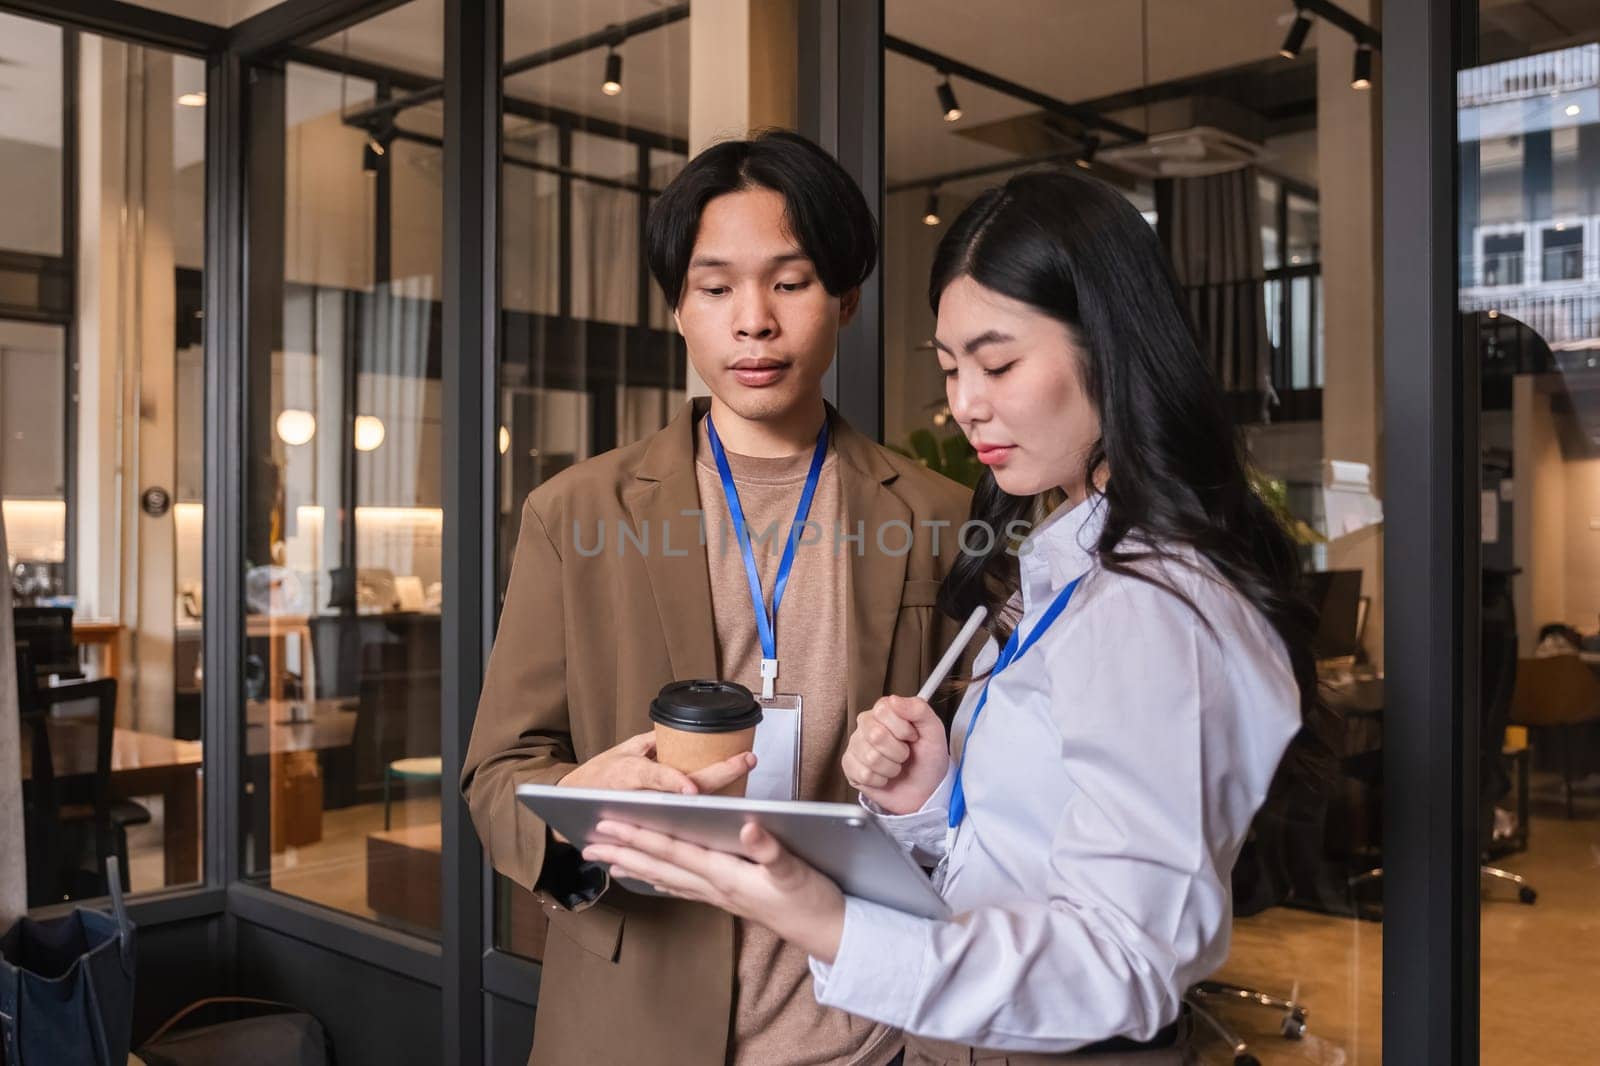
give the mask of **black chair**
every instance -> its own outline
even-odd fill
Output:
[[[18,642],[26,641],[30,647],[34,670],[37,676],[55,675],[64,678],[79,678],[83,676],[72,631],[73,608],[67,607],[14,606],[13,611],[15,638]]]
[[[1518,636],[1510,580],[1519,571],[1484,569],[1481,584],[1479,799],[1480,879],[1485,884],[1504,883],[1516,887],[1518,901],[1532,906],[1537,900],[1537,891],[1523,876],[1489,864],[1488,860],[1494,853],[1493,829],[1495,805],[1511,790],[1504,747],[1506,728],[1511,719],[1518,674]],[[1381,797],[1383,789],[1381,748],[1346,762],[1346,772]],[[1382,885],[1381,850],[1377,864],[1349,879],[1353,899],[1363,888]],[[1356,907],[1363,916],[1381,917],[1381,898]]]
[[[1269,907],[1284,905],[1292,901],[1300,881],[1301,852],[1320,847],[1320,822],[1315,801],[1296,773],[1280,771],[1261,810],[1257,812],[1232,874],[1233,915],[1244,919]],[[1220,1008],[1231,1005],[1259,1008],[1278,1016],[1279,1031],[1285,1039],[1300,1041],[1308,1031],[1309,1008],[1291,995],[1286,998],[1252,987],[1211,979],[1198,982],[1186,990],[1183,999],[1194,1021],[1214,1034],[1228,1048],[1233,1066],[1260,1066],[1240,1032],[1227,1021]],[[1304,737],[1295,743],[1310,743]]]
[[[1511,717],[1517,678],[1519,646],[1514,605],[1509,585],[1516,571],[1485,570],[1482,579],[1480,721],[1480,856],[1486,860],[1493,852],[1493,832],[1496,804],[1510,792],[1511,786],[1504,749],[1506,730]],[[1529,904],[1536,902],[1537,892],[1522,876],[1484,862],[1480,866],[1481,878],[1488,882],[1497,881],[1515,885],[1521,902]]]
[[[116,855],[123,889],[128,890],[127,827],[150,822],[150,812],[137,802],[112,800],[110,783],[115,734],[116,680],[105,678],[47,686],[30,683],[19,686],[22,719],[31,733],[31,773],[25,792],[25,828],[29,858],[29,906],[106,895],[105,858]],[[51,736],[51,720],[66,722],[70,728],[91,728],[87,715],[73,714],[72,706],[92,703],[95,758],[91,772],[57,767]],[[19,677],[34,677],[31,645],[19,645]]]

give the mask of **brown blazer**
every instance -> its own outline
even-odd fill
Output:
[[[508,591],[461,779],[462,790],[494,867],[535,894],[550,919],[531,1062],[537,1066],[724,1063],[733,1007],[734,933],[731,917],[708,906],[608,890],[598,903],[573,911],[538,887],[546,860],[546,826],[513,799],[517,784],[555,782],[577,764],[650,727],[647,706],[665,682],[717,676],[708,566],[700,539],[699,498],[694,467],[694,431],[707,401],[696,400],[651,438],[580,463],[535,490],[526,501]],[[957,532],[968,516],[970,492],[853,431],[829,408],[847,531],[864,524],[862,548],[848,543],[848,723],[884,694],[913,694],[959,627],[934,606],[940,582],[959,552]],[[623,523],[648,544],[647,553],[617,533]],[[904,523],[916,533],[910,552],[902,550],[905,534],[894,522]],[[850,801],[842,782],[839,795],[818,798]],[[594,551],[603,526],[604,550]]]

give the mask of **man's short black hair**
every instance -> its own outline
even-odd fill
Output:
[[[872,272],[877,258],[878,230],[861,189],[839,163],[822,148],[804,137],[784,130],[762,130],[751,139],[719,142],[697,155],[660,194],[648,215],[646,239],[648,263],[670,306],[676,308],[680,302],[703,209],[714,197],[756,186],[771,189],[785,197],[787,226],[815,267],[826,292],[836,297],[861,285]]]

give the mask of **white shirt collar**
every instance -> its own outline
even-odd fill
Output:
[[[1096,560],[1094,552],[1105,522],[1107,504],[1103,496],[1094,493],[1072,508],[1059,507],[1032,531],[1019,550],[1019,563],[1024,613],[1029,612],[1052,597],[1069,583],[1091,569]]]

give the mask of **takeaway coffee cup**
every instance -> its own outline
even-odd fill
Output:
[[[654,726],[657,761],[686,773],[693,773],[740,753],[753,750],[756,728],[762,718],[761,707],[747,688],[732,682],[696,680],[674,682],[665,686],[651,703],[650,716]],[[716,794],[730,796],[745,795],[746,779],[741,778]]]

